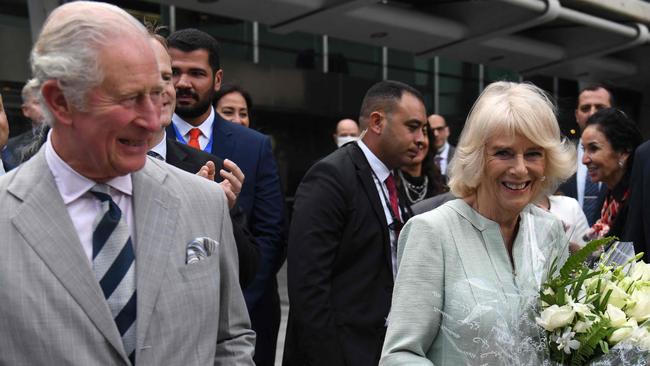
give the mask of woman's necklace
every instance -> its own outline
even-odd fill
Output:
[[[422,184],[418,185],[410,183],[404,176],[401,170],[399,170],[398,173],[402,182],[403,182],[406,188],[405,192],[408,199],[411,203],[415,203],[420,201],[424,199],[427,193],[428,181],[428,177],[424,174],[424,179]],[[414,195],[412,197],[411,191]]]

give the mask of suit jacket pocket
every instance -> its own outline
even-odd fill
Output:
[[[211,256],[197,262],[179,267],[179,271],[184,279],[187,282],[205,278],[209,278],[211,276],[218,276],[218,263],[219,259],[218,256],[219,254],[217,249]]]

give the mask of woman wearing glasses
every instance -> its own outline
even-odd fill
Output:
[[[593,226],[587,235],[588,239],[610,236],[621,236],[627,214],[627,199],[629,195],[630,175],[634,153],[637,147],[642,141],[641,133],[635,123],[622,112],[615,108],[607,108],[599,111],[588,119],[581,138],[585,151],[581,162],[587,166],[589,177],[592,182],[603,182],[608,188],[607,196],[602,208],[600,217]]]

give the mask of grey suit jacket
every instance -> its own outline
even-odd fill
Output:
[[[254,337],[238,282],[236,250],[226,200],[217,184],[182,171],[154,159],[148,159],[144,168],[132,174],[135,229],[137,308],[137,365],[252,365]],[[35,157],[0,179],[0,334],[0,365],[129,365],[115,324],[54,180],[42,149]],[[189,266],[185,264],[186,244],[193,239],[205,236],[220,242],[217,252],[207,259]]]

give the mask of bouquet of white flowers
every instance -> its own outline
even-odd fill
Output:
[[[556,262],[552,264],[549,277],[540,289],[541,312],[535,322],[544,329],[546,334],[546,344],[552,360],[567,365],[583,365],[589,362],[609,364],[646,364],[647,353],[650,349],[650,334],[648,330],[650,315],[650,265],[640,261],[642,253],[622,262],[616,263],[610,259],[615,250],[609,250],[601,256],[601,261],[591,269],[585,262],[592,253],[602,247],[614,243],[613,249],[618,245],[613,237],[608,237],[589,242],[586,246],[569,258],[558,272]]]

